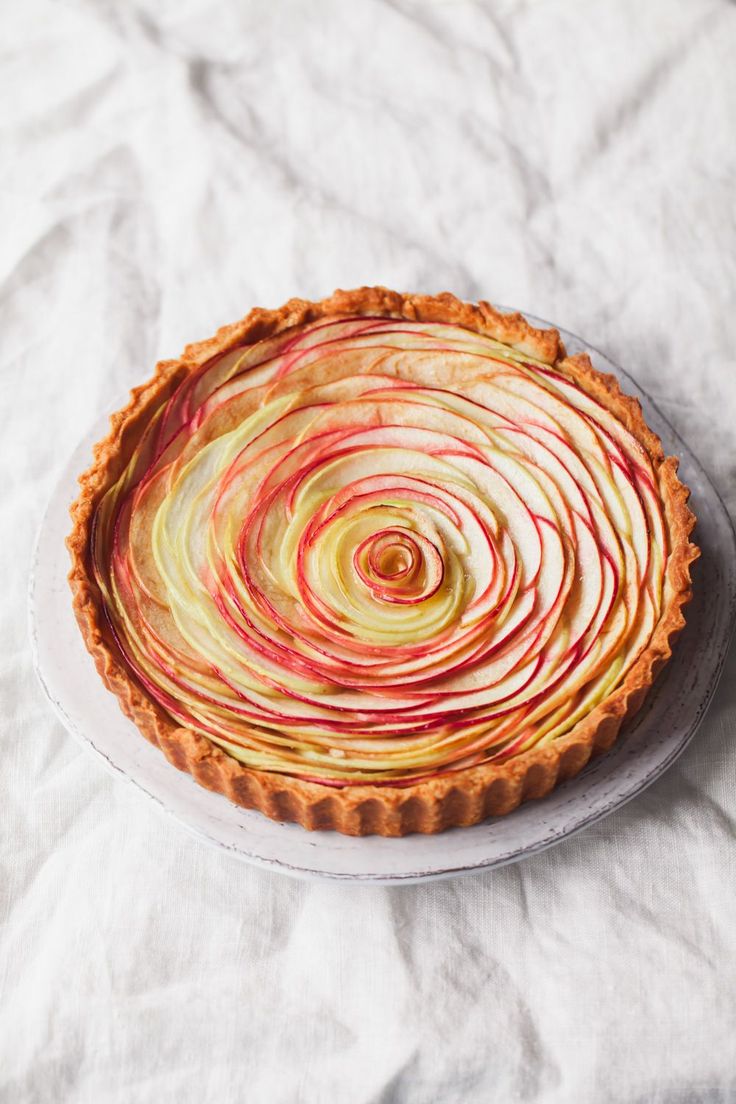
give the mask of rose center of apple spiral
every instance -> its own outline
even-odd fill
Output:
[[[442,584],[445,572],[443,558],[438,548],[427,538],[410,530],[397,527],[376,532],[362,541],[355,550],[353,562],[357,576],[378,600],[402,604],[414,604],[432,597]]]

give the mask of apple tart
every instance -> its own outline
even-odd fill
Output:
[[[639,708],[683,623],[696,547],[689,540],[694,521],[676,465],[644,422],[639,404],[581,355],[567,357],[557,331],[535,329],[521,316],[452,297],[404,295],[367,287],[311,303],[296,298],[275,312],[260,309],[166,362],[116,415],[81,482],[69,543],[75,614],[101,677],[140,730],[177,767],[240,804],[311,829],[394,836],[473,824],[545,794],[613,744],[622,722]]]

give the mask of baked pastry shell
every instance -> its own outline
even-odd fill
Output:
[[[334,830],[353,836],[376,834],[393,837],[477,824],[488,817],[507,814],[529,799],[545,797],[559,783],[580,773],[591,757],[611,748],[623,723],[638,711],[659,671],[670,657],[673,641],[685,624],[683,609],[691,597],[691,565],[700,553],[689,537],[696,521],[688,506],[689,491],[677,477],[677,459],[664,456],[661,442],[645,423],[638,400],[623,394],[614,376],[597,372],[585,354],[567,357],[557,331],[535,329],[519,314],[502,314],[487,303],[468,304],[447,293],[435,296],[403,295],[381,287],[339,291],[317,303],[294,298],[277,310],[254,309],[239,322],[221,328],[212,339],[188,346],[180,358],[159,362],[150,381],[132,391],[128,405],[111,416],[109,434],[95,446],[93,464],[80,478],[80,494],[71,508],[73,526],[66,543],[71,557],[70,581],[75,615],[100,677],[138,728],[178,769],[189,772],[199,784],[276,820],[293,821],[310,830]],[[402,786],[364,784],[339,788],[246,767],[204,736],[178,724],[146,694],[125,663],[110,633],[90,563],[90,537],[97,503],[124,468],[152,411],[195,369],[214,356],[324,317],[364,314],[455,324],[485,334],[554,366],[614,414],[646,449],[657,474],[670,550],[665,573],[665,603],[653,635],[619,686],[564,736],[503,762],[489,762]]]

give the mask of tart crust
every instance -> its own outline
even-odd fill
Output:
[[[690,566],[700,553],[689,538],[696,520],[687,505],[689,491],[677,477],[678,460],[664,455],[660,441],[644,422],[639,401],[622,393],[615,377],[595,371],[587,355],[567,356],[557,331],[535,329],[519,314],[503,314],[487,303],[467,304],[448,292],[436,296],[404,295],[376,287],[337,292],[318,303],[293,298],[278,310],[254,309],[239,322],[221,328],[212,339],[187,346],[180,359],[160,361],[151,380],[132,391],[128,406],[111,416],[109,435],[95,446],[93,464],[79,479],[81,491],[71,510],[73,528],[66,542],[73,562],[69,576],[76,618],[101,678],[145,737],[159,747],[173,765],[191,774],[200,784],[273,819],[293,821],[310,830],[332,829],[351,836],[375,834],[394,837],[416,832],[435,833],[452,827],[473,825],[490,816],[507,814],[527,799],[544,797],[561,781],[578,774],[593,756],[611,748],[624,721],[638,711],[653,681],[671,655],[672,642],[686,622],[682,610],[691,597]],[[367,784],[336,788],[246,767],[202,735],[181,726],[149,698],[127,668],[107,628],[100,595],[89,565],[90,536],[96,507],[103,494],[122,471],[151,412],[195,368],[216,355],[324,317],[359,313],[454,324],[483,333],[552,365],[615,414],[646,449],[657,472],[670,549],[666,572],[665,604],[651,639],[620,685],[571,730],[548,745],[535,747],[508,761],[477,765],[420,782],[394,787]]]

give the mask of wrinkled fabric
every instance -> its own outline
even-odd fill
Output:
[[[140,2],[27,0],[2,9],[0,296],[3,511],[0,688],[4,769],[0,775],[0,1101],[108,1104],[189,1101],[358,1104],[487,1104],[491,1102],[685,1104],[736,1100],[736,749],[736,660],[732,651],[719,692],[697,739],[667,775],[622,811],[552,850],[513,867],[447,883],[391,888],[299,883],[249,867],[192,839],[131,788],[113,779],[64,732],[35,681],[26,634],[26,583],[35,533],[60,468],[87,426],[148,375],[154,362],[258,305],[369,283],[487,298],[525,308],[583,334],[630,370],[699,455],[734,514],[736,171],[736,6],[721,0],[502,2]]]

